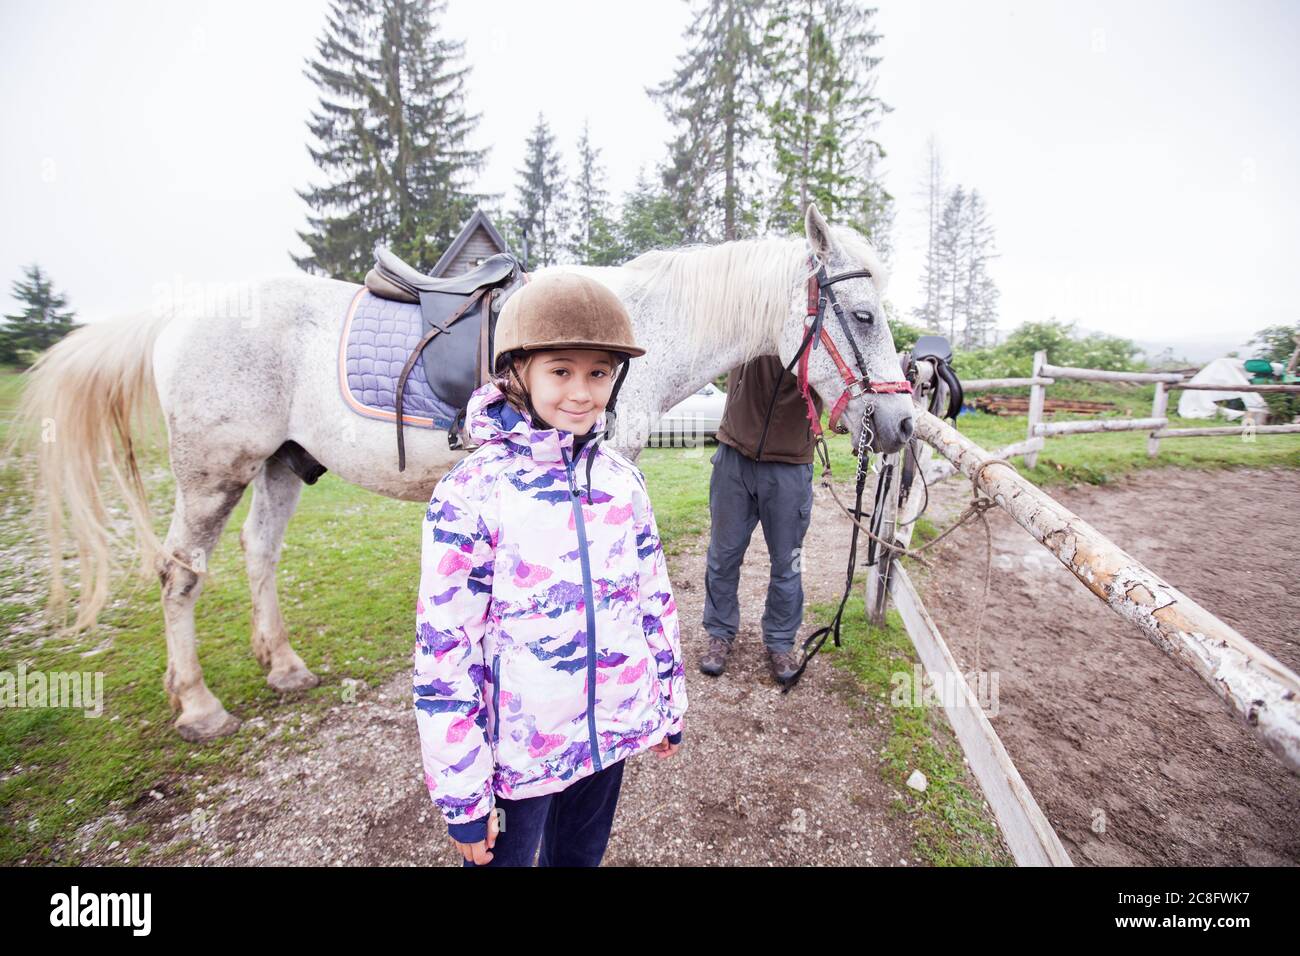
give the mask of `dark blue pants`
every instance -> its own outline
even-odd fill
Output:
[[[520,800],[497,798],[496,805],[504,810],[505,830],[498,834],[489,867],[516,866],[533,866],[536,857],[538,866],[595,867],[599,865],[606,849],[619,795],[625,759],[622,759],[558,792]],[[476,865],[467,861],[463,865],[470,868]]]

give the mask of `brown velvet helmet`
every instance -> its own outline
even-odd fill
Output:
[[[645,355],[645,350],[636,344],[630,318],[624,306],[614,293],[596,280],[573,273],[554,273],[534,278],[517,291],[506,301],[496,325],[494,339],[493,370],[500,373],[503,359],[515,350],[555,349],[574,348],[604,350],[632,357]]]

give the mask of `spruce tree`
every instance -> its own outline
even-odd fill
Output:
[[[988,271],[989,260],[996,257],[993,229],[982,197],[977,190],[972,190],[968,200],[963,228],[965,235],[964,249],[966,258],[964,269],[963,309],[965,316],[962,343],[964,348],[976,348],[985,346],[996,329],[999,292]]]
[[[927,227],[927,241],[925,258],[922,269],[921,283],[923,292],[921,304],[913,309],[913,318],[929,330],[938,331],[940,327],[939,294],[941,283],[937,244],[946,191],[943,182],[942,158],[937,144],[933,136],[928,141],[928,159],[926,173],[921,192],[925,204]]]
[[[644,168],[639,170],[635,186],[625,197],[621,209],[618,230],[620,261],[625,261],[650,250],[670,248],[682,244],[685,240],[683,225],[677,215],[677,209],[672,195],[648,176]],[[658,178],[662,183],[662,172]]]
[[[962,297],[966,238],[964,232],[967,198],[963,186],[958,183],[948,195],[941,215],[936,243],[938,292],[937,305],[941,325],[946,323],[949,342],[955,347],[960,344],[957,335],[960,317],[964,317],[964,305]]]
[[[850,224],[872,237],[879,249],[889,249],[888,230],[892,221],[892,197],[879,182],[878,163],[886,154],[872,132],[890,108],[875,95],[876,71],[881,59],[870,52],[881,38],[873,29],[874,8],[863,8],[854,0],[770,0],[765,46],[771,89],[766,101],[774,185],[768,209],[768,227],[781,233],[798,229],[809,202],[816,201],[827,217]]]
[[[513,218],[517,232],[522,242],[527,268],[539,268],[555,264],[559,261],[563,250],[567,219],[567,191],[562,161],[556,141],[543,114],[539,112],[537,123],[526,143],[524,166],[518,170],[517,205]]]
[[[757,165],[751,147],[761,135],[762,84],[764,79],[763,40],[765,0],[702,0],[686,35],[692,40],[672,78],[646,92],[661,103],[676,130],[664,178],[689,242],[730,240],[752,235],[757,231],[761,199],[755,173]]]
[[[297,192],[310,206],[309,230],[298,233],[311,252],[294,260],[304,270],[359,282],[373,261],[373,245],[383,242],[418,269],[429,270],[454,238],[481,198],[469,191],[469,180],[482,167],[487,151],[468,148],[467,141],[479,118],[464,111],[466,67],[459,66],[464,44],[440,37],[437,20],[446,10],[445,0],[333,0],[326,29],[305,72],[320,90],[320,103],[308,125],[320,147],[307,147],[329,183]]]
[[[577,147],[577,171],[573,182],[572,223],[569,240],[570,254],[577,263],[602,266],[617,264],[619,260],[619,251],[609,207],[608,193],[605,187],[605,171],[599,160],[600,150],[591,144],[588,124],[585,123]]]
[[[74,321],[75,311],[65,311],[68,301],[66,296],[55,292],[50,277],[35,263],[24,270],[25,278],[12,282],[12,297],[25,305],[20,313],[4,315],[5,324],[0,327],[0,362],[10,364],[24,361],[21,351],[42,352],[80,325]]]
[[[927,271],[935,286],[935,319],[929,327],[937,331],[945,331],[954,347],[977,348],[987,344],[997,325],[999,292],[988,270],[988,263],[997,255],[994,248],[994,233],[983,198],[976,190],[968,191],[960,183],[948,192],[935,230],[933,264]]]

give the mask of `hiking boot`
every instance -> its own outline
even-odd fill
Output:
[[[714,676],[721,675],[724,671],[727,658],[731,648],[730,641],[717,637],[712,637],[707,651],[701,660],[700,665],[701,672],[707,675]]]
[[[799,670],[800,664],[800,658],[791,650],[785,651],[769,651],[769,661],[773,677],[780,685],[785,686],[792,682]]]

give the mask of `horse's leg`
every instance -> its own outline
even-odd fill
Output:
[[[277,691],[286,692],[315,687],[320,679],[311,672],[289,644],[287,627],[277,599],[276,570],[287,525],[297,505],[303,483],[299,477],[277,459],[270,458],[254,480],[252,504],[240,535],[240,543],[244,551],[252,596],[252,648],[258,660],[267,672],[267,683]]]
[[[173,726],[185,740],[203,741],[234,732],[240,725],[205,684],[197,652],[193,610],[203,587],[203,574],[220,534],[246,487],[249,479],[200,477],[186,469],[176,475],[177,499],[159,573],[161,583],[168,655],[164,685],[174,712],[180,713]]]

